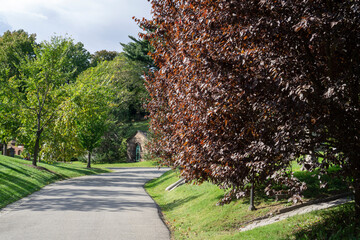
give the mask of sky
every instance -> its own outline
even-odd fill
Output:
[[[120,43],[126,43],[130,42],[128,35],[136,37],[141,30],[132,18],[134,16],[140,19],[145,18],[150,19],[151,5],[147,0],[0,0],[0,36],[7,30],[13,31],[23,29],[30,34],[36,33],[38,42],[45,40],[50,40],[51,36],[58,35],[71,37],[77,42],[82,42],[87,50],[92,53],[105,49],[109,51],[121,51],[121,47]]]

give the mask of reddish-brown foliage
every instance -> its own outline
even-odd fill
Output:
[[[306,154],[322,154],[325,160],[315,164],[323,169],[334,163],[342,166],[342,173],[349,178],[356,192],[360,193],[359,140],[359,47],[360,42],[359,1],[283,0],[220,0],[216,1],[204,0],[151,0],[154,19],[139,21],[144,27],[155,30],[144,35],[156,49],[152,56],[160,70],[146,80],[152,100],[149,105],[152,129],[154,133],[153,151],[161,156],[166,163],[183,168],[182,175],[188,180],[209,180],[231,191],[224,199],[229,201],[232,194],[242,196],[247,193],[252,176],[255,182],[268,184],[266,191],[272,194],[271,182],[281,182],[288,185],[291,193],[298,194],[305,186],[285,173],[285,169],[296,157]]]

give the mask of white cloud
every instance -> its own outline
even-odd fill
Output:
[[[66,33],[72,37],[77,41],[83,42],[88,50],[92,52],[104,49],[120,51],[121,49],[119,42],[129,42],[128,35],[136,36],[140,29],[132,19],[133,15],[139,18],[150,18],[150,3],[146,0],[48,0],[0,0],[0,34],[7,30],[12,30],[23,29],[29,33],[36,33],[38,41],[47,40],[55,33],[58,35],[65,35]]]

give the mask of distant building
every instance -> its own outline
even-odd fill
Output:
[[[143,160],[144,158],[144,154],[146,154],[147,153],[146,144],[148,140],[147,135],[147,133],[142,131],[137,131],[136,133],[127,140],[127,161],[130,162],[138,162]]]
[[[24,150],[24,146],[20,144],[18,145],[17,145],[15,140],[13,140],[9,142],[6,147],[6,153],[5,155],[9,156],[20,155]],[[4,147],[3,144],[0,144],[0,149],[2,153],[4,151]]]

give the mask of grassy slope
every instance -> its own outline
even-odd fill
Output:
[[[106,163],[98,164],[92,163],[91,166],[95,168],[119,168],[138,167],[158,167],[158,165],[157,161],[141,161],[143,162],[139,162],[121,163]],[[86,167],[86,163],[78,162],[73,162],[72,164],[75,166],[82,167]]]
[[[279,222],[244,232],[238,232],[231,236],[223,238],[227,240],[243,239],[250,240],[263,240],[296,239],[317,239],[330,240],[360,239],[360,229],[355,227],[354,221],[356,217],[355,218],[354,204],[350,203],[342,206],[338,206],[333,208],[311,212],[311,213],[295,216]]]
[[[87,169],[83,166],[63,163],[56,163],[52,164],[38,163],[39,166],[46,168],[52,172],[36,169],[29,166],[31,163],[30,161],[22,160],[15,158],[0,156],[0,208],[1,208],[26,196],[40,189],[46,185],[59,180],[81,176],[108,172],[111,170],[94,168],[92,169]]]
[[[308,214],[303,216],[291,218],[284,223],[283,222],[253,230],[245,233],[239,233],[238,229],[246,222],[257,217],[262,216],[270,212],[288,205],[287,201],[276,202],[273,200],[262,196],[256,198],[257,211],[248,211],[248,199],[238,200],[224,206],[216,206],[217,201],[222,198],[224,192],[217,187],[209,183],[205,183],[199,186],[193,185],[184,185],[170,192],[163,190],[169,185],[175,182],[178,178],[176,173],[169,171],[161,177],[146,184],[146,188],[149,193],[160,206],[164,214],[168,224],[171,228],[175,239],[273,239],[290,238],[289,234],[290,232],[292,237],[296,235],[295,230],[304,227],[298,225],[299,221],[304,222],[318,222],[323,220],[322,213],[325,211],[319,211],[319,214]],[[314,193],[317,186],[313,184],[308,194],[310,196]],[[326,191],[319,194],[323,196]]]

